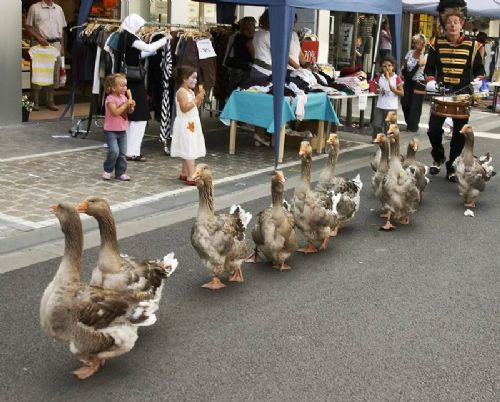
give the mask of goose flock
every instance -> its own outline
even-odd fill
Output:
[[[78,379],[85,379],[97,372],[107,359],[119,356],[130,351],[138,338],[138,327],[152,325],[156,322],[162,291],[167,280],[179,265],[173,251],[160,260],[135,258],[120,253],[115,223],[108,201],[98,197],[88,197],[77,205],[66,203],[51,205],[51,212],[58,218],[65,240],[64,254],[54,277],[43,293],[40,308],[40,321],[42,329],[47,336],[67,344],[83,365],[73,372]],[[275,171],[271,181],[271,205],[257,214],[251,234],[254,244],[253,252],[248,251],[245,234],[253,215],[238,205],[233,205],[227,214],[215,213],[212,169],[206,164],[199,164],[194,175],[199,194],[199,209],[191,234],[191,243],[210,275],[210,280],[201,287],[217,291],[228,286],[220,279],[224,274],[229,282],[243,282],[242,264],[256,262],[260,257],[280,271],[290,270],[287,260],[294,252],[313,253],[326,250],[332,237],[354,217],[360,206],[360,193],[363,187],[359,174],[350,179],[337,176],[335,171],[339,153],[339,137],[331,133],[328,139],[328,155],[325,166],[314,189],[311,188],[312,146],[305,140],[300,144],[301,179],[294,191],[291,205],[284,199],[285,179],[283,171]],[[399,130],[393,116],[389,115],[387,134],[379,133],[373,142],[379,147],[370,167],[374,170],[372,185],[375,196],[381,202],[383,223],[380,230],[394,230],[396,224],[409,224],[411,217],[417,210],[428,182],[427,167],[415,158],[420,142],[415,138],[411,139],[405,157],[400,154]],[[490,153],[476,159],[473,152],[474,134],[471,125],[465,125],[461,132],[465,137],[465,147],[455,163],[459,194],[467,208],[474,208],[478,196],[495,172]],[[95,218],[99,226],[101,243],[96,263],[89,283],[81,283],[83,248],[83,234],[80,214],[86,214]],[[306,244],[299,248],[297,230],[303,234]]]

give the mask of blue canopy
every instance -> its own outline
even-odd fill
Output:
[[[273,103],[274,115],[274,132],[275,168],[278,163],[280,127],[282,117],[285,77],[288,60],[289,48],[294,17],[296,8],[327,10],[392,15],[391,20],[395,35],[395,43],[394,54],[399,61],[401,48],[400,41],[402,6],[401,0],[325,0],[209,0],[206,2],[217,3],[230,3],[269,7],[272,62],[272,74],[274,99]]]

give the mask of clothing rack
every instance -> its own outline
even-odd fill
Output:
[[[93,119],[96,126],[101,127],[100,122],[103,118],[103,116],[97,115],[93,116],[93,111],[98,102],[98,97],[92,93],[88,116],[82,118],[75,122],[74,113],[74,109],[76,90],[76,83],[73,82],[69,101],[58,120],[61,120],[64,118],[68,111],[70,111],[72,125],[68,132],[73,136],[71,137],[76,137],[81,133],[85,139],[90,131],[90,127]],[[121,24],[121,20],[116,19],[100,18],[90,17],[86,23],[78,26],[72,27],[70,31],[80,28],[84,28],[90,23],[102,23],[110,25],[115,25],[119,26]],[[87,122],[86,130],[82,128],[82,124]]]

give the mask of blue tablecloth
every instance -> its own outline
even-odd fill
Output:
[[[231,120],[243,122],[265,128],[268,132],[274,133],[273,96],[268,94],[249,91],[233,91],[222,112],[220,118],[224,124],[229,125]],[[304,120],[324,120],[338,125],[339,121],[330,101],[325,93],[312,93],[307,95],[307,102],[305,106],[305,111]],[[289,97],[285,97],[283,107],[281,126],[289,121],[296,120],[295,111],[297,102],[295,98],[291,106]]]

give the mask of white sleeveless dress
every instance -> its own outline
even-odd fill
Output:
[[[189,160],[193,160],[205,156],[206,152],[205,143],[198,109],[195,106],[186,113],[182,112],[179,105],[176,94],[175,100],[176,104],[176,115],[173,126],[171,148],[171,156]],[[183,91],[187,94],[189,102],[194,102],[195,96],[193,91],[181,88],[176,92]]]

